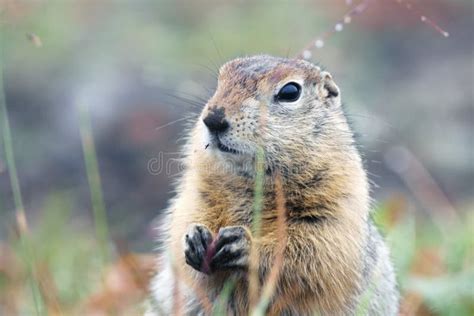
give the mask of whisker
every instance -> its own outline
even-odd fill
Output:
[[[216,51],[219,59],[219,62],[222,63],[224,61],[223,56],[219,48],[218,47],[214,38],[212,35],[213,34],[209,34],[211,38],[211,40]]]
[[[184,97],[175,95],[173,94],[165,93],[165,95],[166,95],[182,102],[187,105],[192,106],[190,107],[201,110],[205,103],[203,103],[199,101],[193,100],[189,98]]]
[[[218,72],[217,70],[210,67],[204,64],[198,63],[196,63],[197,66],[201,68],[202,68],[210,73],[215,80],[219,79],[218,78]]]
[[[161,129],[172,125],[181,121],[182,121],[196,117],[199,114],[194,114],[194,115],[181,118],[177,119],[173,121],[162,125],[155,128],[155,131],[157,131]]]

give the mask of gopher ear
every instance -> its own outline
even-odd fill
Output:
[[[325,71],[321,72],[320,94],[322,99],[329,102],[330,103],[335,104],[333,103],[338,104],[340,93],[338,86],[337,86],[332,78],[331,74]]]

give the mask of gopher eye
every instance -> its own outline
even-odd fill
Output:
[[[299,99],[299,98],[301,94],[301,86],[298,84],[294,82],[290,82],[283,86],[275,97],[276,101],[281,102],[293,102]]]

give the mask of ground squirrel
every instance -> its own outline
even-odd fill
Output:
[[[178,311],[192,315],[207,315],[198,292],[214,305],[228,279],[234,281],[225,309],[229,315],[248,315],[249,305],[248,291],[249,251],[253,244],[257,248],[259,282],[264,282],[274,262],[279,236],[276,232],[275,178],[278,174],[285,199],[286,225],[286,243],[276,288],[266,311],[272,315],[352,315],[361,310],[367,315],[395,315],[398,310],[398,295],[393,269],[386,246],[370,219],[370,202],[367,176],[341,105],[340,91],[329,73],[307,61],[262,55],[232,60],[221,67],[216,91],[204,108],[190,135],[184,151],[185,170],[178,184],[176,197],[171,204],[166,222],[167,232],[157,274],[152,283],[149,315],[166,315]],[[262,152],[264,164],[260,236],[257,241],[252,235],[257,152]]]

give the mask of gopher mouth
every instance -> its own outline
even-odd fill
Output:
[[[239,150],[238,152],[237,150],[227,146],[222,143],[218,137],[216,137],[216,147],[222,152],[224,152],[234,154],[239,154]]]
[[[216,147],[219,151],[226,153],[235,154],[233,155],[240,154],[240,152],[239,151],[224,144],[222,142],[217,134],[213,134],[212,136],[211,143],[208,143],[205,147],[206,150],[211,144]]]

